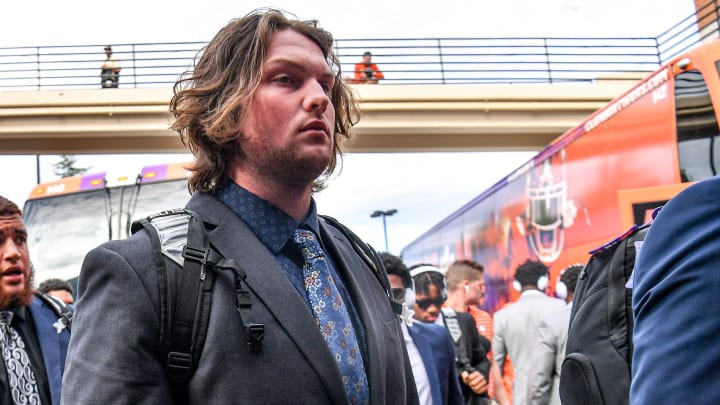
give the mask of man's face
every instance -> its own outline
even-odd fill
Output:
[[[419,291],[416,291],[415,304],[414,308],[415,314],[415,318],[422,322],[429,323],[435,322],[439,315],[443,301],[442,296],[442,292],[434,285],[429,285],[428,294],[425,294]]]
[[[235,174],[252,178],[260,178],[287,187],[304,188],[311,184],[327,167],[332,158],[334,137],[335,110],[330,98],[335,77],[319,47],[305,36],[292,30],[286,29],[274,33],[263,62],[261,81],[246,108],[247,114],[243,124],[243,133],[246,139],[240,141],[243,157],[232,162]]]
[[[484,278],[482,277],[477,280],[472,281],[468,283],[468,292],[466,296],[466,303],[470,306],[474,306],[483,305],[485,301],[485,296],[486,294]]]
[[[372,56],[370,55],[364,55],[363,58],[363,63],[368,64],[370,64]]]
[[[401,303],[405,301],[405,289],[401,277],[395,274],[388,274],[388,278],[391,290],[393,297],[396,301]]]
[[[74,300],[73,295],[69,292],[65,290],[52,290],[47,292],[47,295],[49,295],[59,299],[65,303],[68,304],[73,304]]]
[[[6,309],[12,306],[27,304],[32,296],[32,291],[29,280],[31,271],[28,247],[26,242],[27,238],[27,232],[19,214],[0,216],[0,309]]]

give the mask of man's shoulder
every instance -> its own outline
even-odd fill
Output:
[[[414,327],[416,332],[426,335],[439,335],[443,336],[447,335],[447,330],[443,326],[433,323],[426,323],[415,321],[413,324],[413,329]]]
[[[571,313],[571,309],[566,305],[564,308],[553,311],[545,315],[540,321],[540,326],[545,326],[549,328],[562,328],[568,326]]]

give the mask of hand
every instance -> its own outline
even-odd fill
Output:
[[[464,384],[468,386],[474,393],[479,394],[484,394],[487,390],[487,382],[483,375],[478,371],[474,371],[471,373],[464,371],[461,374],[461,378]]]

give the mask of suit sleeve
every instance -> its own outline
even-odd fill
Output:
[[[492,352],[495,361],[498,366],[501,376],[504,372],[504,365],[507,351],[506,350],[504,335],[504,324],[502,320],[502,313],[496,313],[496,314],[493,320],[493,327],[494,331],[492,345]]]
[[[79,298],[77,303],[62,390],[62,403],[67,405],[100,404],[147,404],[170,403],[169,390],[164,378],[164,367],[158,360],[159,328],[159,316],[151,298],[151,291],[157,291],[157,284],[150,286],[143,282],[136,271],[122,255],[104,245],[90,252],[85,258],[79,280]],[[145,268],[146,272],[155,272],[154,267]],[[145,258],[152,265],[152,255]],[[151,246],[148,239],[146,245]]]
[[[535,344],[534,353],[534,361],[532,362],[529,375],[531,379],[530,384],[531,388],[530,399],[530,404],[545,404],[549,403],[553,384],[554,372],[557,347],[556,342],[556,337],[548,323],[543,320],[538,324],[538,338]]]
[[[481,336],[477,330],[474,320],[469,314],[461,314],[463,317],[464,328],[463,333],[469,333],[470,335],[472,345],[471,362],[472,367],[481,373],[487,382],[489,375],[490,363],[487,354],[490,349],[490,342],[485,337]]]
[[[633,334],[634,346],[630,394],[631,404],[662,403],[687,403],[689,392],[706,404],[720,403],[720,390],[716,389],[720,377],[720,350],[716,343],[720,330],[717,314],[720,310],[718,294],[720,290],[720,271],[720,177],[716,176],[689,187],[667,203],[653,222],[639,252],[634,273],[633,312],[635,322]]]

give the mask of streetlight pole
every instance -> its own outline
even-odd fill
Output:
[[[385,242],[386,252],[389,252],[387,232],[386,219],[387,216],[391,216],[397,213],[397,209],[384,210],[386,211],[377,210],[370,214],[370,218],[374,218],[382,216],[384,236]]]

